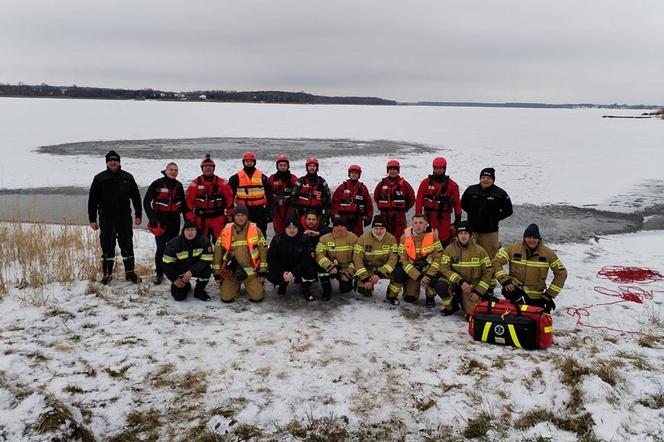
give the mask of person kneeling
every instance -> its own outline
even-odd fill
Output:
[[[354,248],[353,258],[356,270],[357,292],[366,297],[372,297],[374,288],[380,279],[389,279],[398,262],[398,244],[394,236],[387,231],[385,217],[377,214],[373,219],[371,231],[364,233],[359,239]],[[398,304],[398,300],[390,297],[389,289],[386,297],[389,302]]]
[[[458,224],[454,241],[444,249],[440,264],[440,269],[445,279],[438,282],[446,287],[441,290],[444,309],[440,312],[444,316],[449,316],[459,309],[457,300],[461,300],[461,305],[465,314],[469,315],[474,307],[484,298],[488,299],[486,294],[493,275],[493,267],[486,250],[474,241],[469,222],[463,221]]]
[[[316,278],[316,271],[315,264],[312,258],[312,250],[307,240],[300,231],[297,218],[292,217],[286,219],[284,223],[285,227],[284,232],[277,233],[270,243],[267,260],[269,270],[267,274],[267,280],[278,287],[278,295],[284,295],[289,283],[294,282],[301,283],[301,296],[309,301],[314,299],[310,292],[310,286]]]
[[[162,259],[164,273],[171,282],[171,294],[176,301],[184,301],[191,290],[191,279],[196,277],[197,281],[193,296],[203,301],[209,301],[210,299],[205,290],[212,271],[211,266],[213,258],[211,242],[207,238],[199,234],[194,221],[186,221],[181,234],[168,242]]]
[[[354,233],[348,231],[346,221],[340,217],[333,220],[333,228],[332,232],[322,236],[316,247],[315,253],[315,257],[319,267],[319,276],[323,290],[322,301],[329,301],[331,296],[332,289],[331,284],[331,277],[339,280],[339,291],[342,293],[347,293],[353,290],[353,278],[355,273],[355,269],[353,261],[353,255],[354,247],[358,239]]]

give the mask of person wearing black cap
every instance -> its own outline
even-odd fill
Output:
[[[213,261],[213,255],[212,246],[208,238],[199,234],[195,222],[187,219],[184,224],[182,233],[168,242],[163,257],[163,270],[166,276],[171,282],[171,294],[176,301],[184,301],[191,290],[191,279],[196,277],[197,281],[194,291],[194,297],[202,301],[209,301],[210,299],[205,289],[212,272],[211,266]]]
[[[263,285],[268,272],[267,251],[267,244],[262,232],[255,223],[249,221],[247,206],[239,205],[233,210],[233,222],[226,224],[215,245],[213,270],[218,273],[223,280],[220,287],[220,296],[222,301],[226,303],[233,302],[240,294],[241,285],[245,285],[247,297],[253,302],[259,302],[263,300],[265,294]]]
[[[267,280],[278,287],[278,295],[285,295],[288,283],[295,282],[301,284],[301,296],[308,301],[313,300],[310,290],[311,285],[316,279],[316,271],[315,264],[312,258],[312,250],[308,242],[301,232],[296,217],[289,217],[284,221],[285,227],[283,232],[277,233],[270,243],[268,250],[268,267]]]
[[[202,235],[212,239],[213,243],[218,238],[227,220],[231,217],[233,204],[233,194],[231,189],[224,179],[215,175],[216,165],[208,153],[200,164],[202,174],[191,182],[186,191],[186,201],[188,208],[192,210],[187,214],[187,218],[195,221],[198,228]]]
[[[474,236],[475,241],[487,251],[490,259],[494,258],[501,246],[499,236],[499,222],[511,216],[513,212],[512,204],[509,195],[501,188],[495,185],[495,168],[483,168],[480,174],[480,182],[467,188],[462,195],[461,204],[462,208],[467,214]],[[496,280],[492,279],[490,286],[491,292],[496,284]]]
[[[162,258],[167,242],[179,235],[180,229],[180,218],[182,213],[186,216],[189,210],[186,203],[184,190],[181,182],[177,180],[178,172],[178,165],[171,161],[162,172],[163,177],[153,181],[147,190],[143,200],[143,207],[149,220],[148,231],[155,235],[156,248],[155,259],[155,265],[156,275],[153,281],[157,286],[163,279]]]
[[[461,221],[458,225],[455,240],[444,249],[440,264],[440,269],[445,279],[439,280],[439,293],[441,294],[443,309],[441,313],[444,316],[449,316],[459,309],[458,304],[460,300],[465,315],[470,314],[474,306],[478,304],[486,296],[493,273],[492,263],[485,249],[476,243],[473,238],[473,234],[469,221]]]
[[[561,291],[567,277],[567,271],[564,265],[553,250],[543,244],[539,228],[536,224],[531,224],[525,229],[523,241],[514,243],[497,253],[493,261],[493,266],[496,277],[503,287],[502,293],[505,298],[514,301],[543,307],[547,313],[556,308],[554,299]],[[553,273],[553,279],[547,288],[546,281],[550,269]],[[505,272],[502,267],[509,263],[509,272]]]
[[[322,300],[329,301],[331,296],[331,278],[338,279],[340,292],[347,293],[353,290],[353,278],[355,271],[353,260],[354,247],[358,239],[354,233],[348,231],[346,221],[342,218],[334,218],[332,232],[322,236],[317,244],[315,252],[315,258],[318,265],[320,267],[318,275],[323,289]]]
[[[135,271],[130,200],[134,208],[136,225],[140,225],[142,216],[141,199],[137,185],[132,175],[121,169],[120,157],[113,149],[106,154],[106,170],[96,175],[90,188],[88,203],[88,212],[90,227],[94,230],[100,230],[100,240],[102,252],[102,284],[107,284],[111,281],[115,262],[115,253],[116,241],[119,246],[124,265],[126,279],[134,283],[141,282]],[[99,222],[96,220],[99,213]]]
[[[387,231],[386,218],[382,215],[376,215],[373,219],[371,230],[360,236],[354,248],[353,259],[356,270],[356,277],[357,291],[364,296],[372,297],[374,288],[380,279],[389,279],[398,262],[398,243],[394,236]],[[398,299],[390,294],[388,289],[386,300],[394,305],[398,305]]]

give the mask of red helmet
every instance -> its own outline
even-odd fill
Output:
[[[151,233],[156,236],[160,236],[164,234],[166,232],[163,226],[158,222],[154,223],[154,227],[152,222],[148,222],[147,230]]]
[[[444,169],[447,165],[447,162],[445,158],[441,157],[438,157],[433,160],[433,166],[434,168],[439,167],[444,167]]]
[[[249,160],[257,161],[256,160],[256,156],[254,153],[250,152],[245,152],[242,156],[242,161]]]
[[[277,156],[275,164],[276,163],[278,166],[278,163],[283,162],[285,162],[289,164],[289,159],[287,155],[283,155],[283,154]]]
[[[399,161],[395,160],[390,160],[387,162],[386,169],[394,168],[398,170],[396,171],[400,171],[400,165]]]
[[[349,176],[352,171],[353,171],[357,172],[361,177],[362,170],[360,166],[356,164],[353,164],[349,166],[348,171]]]
[[[206,154],[204,159],[201,161],[200,165],[201,169],[203,166],[210,165],[213,167],[217,167],[216,166],[214,162],[211,158],[210,154]]]
[[[305,167],[306,169],[309,164],[314,164],[318,167],[317,168],[319,167],[319,163],[317,158],[313,157],[308,157],[310,158],[307,158],[305,163]]]

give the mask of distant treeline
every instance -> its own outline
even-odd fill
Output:
[[[623,109],[652,109],[664,107],[661,105],[645,105],[641,104],[637,105],[617,104],[598,104],[586,103],[564,104],[530,103],[490,103],[468,102],[418,102],[416,103],[409,103],[410,105],[431,106],[483,107],[518,108],[534,108],[557,109],[590,108]]]
[[[372,97],[334,97],[314,95],[303,92],[261,91],[221,91],[217,90],[203,91],[175,92],[150,89],[127,89],[69,86],[33,85],[19,84],[15,85],[7,84],[0,84],[0,96],[67,98],[109,99],[124,100],[154,100],[177,101],[208,101],[231,102],[268,103],[316,104],[384,105],[397,105],[396,101]]]

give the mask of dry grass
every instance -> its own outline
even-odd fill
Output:
[[[52,283],[69,283],[80,280],[94,280],[98,277],[100,253],[96,233],[76,226],[66,225],[53,226],[44,224],[0,223],[0,296],[7,292],[9,284],[22,288],[40,288]],[[35,299],[26,298],[27,302],[46,302],[42,296]]]

